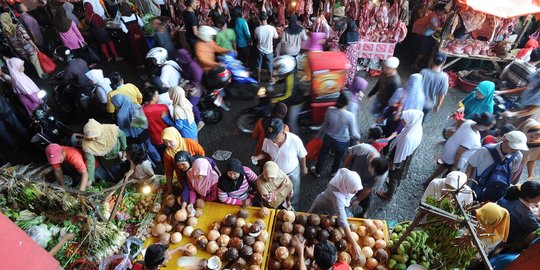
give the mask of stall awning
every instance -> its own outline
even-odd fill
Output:
[[[0,241],[0,265],[0,269],[34,270],[38,269],[43,270],[60,270],[61,268],[58,262],[45,250],[35,242],[23,231],[20,228],[4,215],[0,213]]]
[[[463,6],[467,6],[477,11],[492,15],[503,18],[508,18],[522,16],[532,14],[540,13],[540,0],[458,0],[459,4]]]

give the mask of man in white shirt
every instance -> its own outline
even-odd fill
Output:
[[[281,170],[286,173],[291,180],[293,184],[294,198],[293,196],[292,204],[295,209],[298,209],[301,193],[301,175],[307,174],[306,158],[307,152],[300,138],[295,134],[284,131],[284,122],[280,119],[273,119],[265,128],[266,137],[263,142],[262,153],[256,156],[251,157],[252,161],[258,161],[266,158],[276,162]]]
[[[255,36],[258,41],[258,46],[257,46],[259,53],[257,57],[257,64],[258,80],[261,81],[261,71],[264,59],[266,59],[267,67],[269,74],[269,80],[273,81],[272,77],[273,65],[273,39],[277,39],[278,35],[275,27],[268,24],[267,21],[268,17],[267,13],[263,11],[259,16],[260,22],[261,20],[261,25],[255,29]]]
[[[474,116],[472,120],[466,119],[459,127],[456,131],[447,141],[444,146],[439,166],[425,183],[427,185],[431,181],[445,172],[458,171],[464,167],[469,157],[474,154],[475,150],[481,147],[481,138],[480,131],[488,130],[494,124],[495,120],[492,114],[486,112],[475,116]]]
[[[426,202],[427,197],[433,196],[439,198],[448,193],[456,190],[460,190],[457,196],[462,205],[469,205],[473,203],[473,197],[472,190],[466,184],[467,180],[467,176],[465,173],[458,171],[452,171],[444,178],[439,178],[432,180],[423,195],[421,199],[422,202]]]

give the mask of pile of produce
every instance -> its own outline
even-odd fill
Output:
[[[388,259],[387,243],[385,239],[385,235],[384,230],[386,226],[384,222],[376,220],[363,220],[360,222],[349,221],[353,237],[361,247],[366,260],[351,262],[351,247],[346,238],[343,230],[338,223],[336,217],[304,214],[296,213],[292,211],[283,210],[278,213],[278,218],[275,225],[275,231],[273,234],[273,242],[271,248],[272,257],[269,262],[268,268],[271,270],[286,269],[296,269],[299,261],[294,258],[295,250],[291,245],[292,237],[296,235],[299,239],[307,239],[306,246],[314,245],[321,241],[328,240],[334,243],[339,253],[337,259],[341,262],[345,261],[349,263],[354,270],[369,269],[386,269],[385,265]],[[312,261],[306,261],[308,269],[313,269]]]
[[[471,240],[473,238],[469,235],[465,235],[461,233],[465,226],[460,223],[454,222],[441,222],[432,224],[425,229],[429,236],[427,243],[434,251],[434,255],[442,266],[442,269],[466,269],[478,253],[478,250]],[[436,198],[432,196],[427,198],[426,203],[455,215],[461,216],[457,202],[449,194],[440,198]],[[427,222],[434,220],[437,217],[428,217]]]
[[[388,263],[388,268],[391,270],[405,270],[409,266],[415,264],[419,264],[423,266],[427,269],[430,269],[430,262],[432,258],[432,250],[426,243],[428,235],[425,231],[415,230],[401,243],[397,250],[397,254],[392,255]],[[394,244],[399,240],[410,225],[410,222],[405,222],[393,228],[393,230],[390,236],[391,240],[388,241],[389,248],[393,248]]]

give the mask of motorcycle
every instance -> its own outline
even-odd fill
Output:
[[[245,100],[249,101],[253,99],[256,95],[259,88],[258,81],[251,77],[249,71],[243,66],[242,62],[237,59],[237,54],[233,52],[229,52],[220,56],[218,56],[218,60],[231,72],[232,78],[231,84],[224,88],[228,96],[241,100]]]
[[[64,70],[60,70],[51,78],[50,83],[53,89],[53,99],[56,106],[62,114],[69,115],[76,111],[83,112],[88,112],[92,94],[88,94],[80,91],[75,87],[71,84],[64,84],[63,79],[65,72]],[[93,92],[94,90],[90,91]]]
[[[81,143],[83,138],[83,134],[78,134],[73,131],[53,115],[49,106],[45,102],[33,111],[31,127],[36,133],[31,139],[31,143],[44,150],[46,146],[52,143],[57,143],[63,145],[68,145],[76,147],[81,147]],[[38,93],[38,97],[45,100],[46,93],[42,90]]]
[[[206,91],[201,97],[200,101],[197,105],[203,122],[210,124],[216,123],[222,120],[222,113],[220,108],[228,112],[229,108],[223,99],[224,93],[224,89],[232,82],[232,75],[230,71],[223,66],[219,66],[207,71],[203,78],[203,86]]]

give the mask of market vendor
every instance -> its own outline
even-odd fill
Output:
[[[89,175],[82,154],[78,149],[71,147],[65,146],[61,146],[57,144],[49,144],[45,149],[48,161],[52,168],[57,182],[60,186],[64,186],[64,173],[68,173],[72,178],[80,179],[79,190],[84,191],[88,185],[88,179]],[[70,174],[70,172],[73,172],[73,168],[76,172],[76,174]]]
[[[540,201],[540,182],[534,181],[528,181],[522,184],[510,187],[507,192],[504,198],[496,203],[505,208],[510,213],[510,227],[507,242],[505,246],[507,251],[511,251],[518,252],[522,250],[535,242],[539,239],[536,232],[540,227],[540,222],[537,215],[532,212],[533,208],[537,208]]]
[[[187,170],[188,184],[189,189],[190,187],[189,203],[191,204],[195,203],[196,199],[202,199],[205,201],[209,202],[217,200],[218,194],[218,183],[219,175],[215,172],[210,163],[207,159],[203,158],[198,158],[194,160],[191,169]]]
[[[256,182],[262,205],[273,208],[281,208],[288,209],[292,208],[291,204],[291,200],[293,196],[293,184],[289,178],[279,167],[274,161],[267,161],[263,167],[263,173],[258,178]]]
[[[146,181],[150,180],[155,176],[151,161],[148,158],[146,150],[140,145],[136,144],[132,144],[127,147],[126,152],[126,156],[130,164],[130,169],[128,172],[131,176],[128,178],[142,181]]]
[[[254,197],[253,191],[251,187],[257,180],[257,175],[249,168],[242,165],[241,161],[235,158],[229,160],[226,173],[219,178],[218,189],[218,197],[221,202],[233,205],[251,205]]]
[[[475,211],[477,220],[483,229],[479,234],[479,238],[486,254],[489,254],[498,245],[502,242],[506,242],[508,238],[510,226],[510,216],[508,211],[495,203],[486,203]]]
[[[205,151],[200,144],[193,140],[183,138],[177,129],[173,127],[169,127],[164,129],[162,135],[162,139],[164,143],[167,147],[164,154],[163,159],[165,173],[167,184],[166,190],[166,194],[169,194],[173,192],[172,180],[175,169],[175,155],[180,151],[187,151],[191,155],[205,155]]]
[[[153,244],[149,246],[146,250],[144,257],[144,261],[137,262],[133,265],[132,270],[158,270],[169,261],[174,253],[186,251],[189,244],[183,245],[172,250],[168,250],[169,246],[161,243],[156,243],[158,244]]]
[[[125,157],[125,151],[127,147],[126,137],[124,133],[118,126],[110,124],[101,124],[94,119],[90,119],[83,128],[84,136],[82,147],[86,158],[89,177],[88,178],[91,184],[95,180],[96,176],[96,170],[95,166],[97,157],[101,158],[101,161],[107,163],[106,165],[102,163],[102,167],[105,166],[115,179],[119,179],[125,170],[125,165],[122,161]],[[106,179],[106,176],[100,176],[100,179]],[[105,172],[104,170],[100,170],[100,175]]]
[[[459,193],[457,195],[458,200],[464,205],[469,205],[473,203],[473,195],[471,189],[466,184],[467,180],[467,176],[465,173],[458,171],[452,171],[444,178],[436,178],[430,182],[422,197],[422,202],[426,201],[428,197],[433,196],[439,198],[450,192],[459,190]]]
[[[390,99],[393,95],[396,90],[401,87],[401,80],[399,75],[397,69],[400,63],[399,59],[395,57],[391,57],[383,62],[383,72],[378,82],[372,89],[368,95],[368,99],[375,95],[376,95],[376,99],[373,101],[371,113],[377,117],[379,117],[387,106]]]
[[[496,85],[490,81],[481,81],[477,86],[473,92],[466,96],[463,100],[459,102],[457,111],[463,113],[466,119],[470,119],[476,114],[480,114],[486,112],[493,113],[494,105],[494,93]]]
[[[310,208],[308,212],[329,215],[337,215],[340,226],[342,227],[349,243],[353,243],[353,251],[351,255],[355,261],[362,255],[360,246],[353,239],[349,224],[347,220],[348,215],[352,217],[352,213],[347,214],[347,207],[350,207],[351,201],[358,192],[363,189],[362,182],[358,173],[349,170],[345,168],[341,168],[337,172],[335,176],[331,179],[325,191],[317,196]]]
[[[292,239],[291,245],[295,249],[299,262],[305,261],[305,258],[313,258],[315,263],[316,269],[321,270],[347,270],[352,269],[346,261],[342,262],[337,261],[337,250],[334,244],[327,240],[322,241],[316,244],[315,246],[307,247],[305,245],[306,240],[301,241],[296,234]],[[307,270],[306,264],[300,263],[298,269],[301,270]]]

